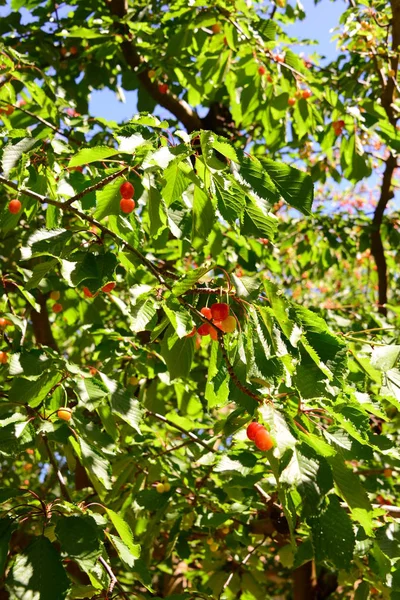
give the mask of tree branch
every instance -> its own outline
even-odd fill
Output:
[[[30,315],[32,322],[33,331],[37,344],[47,346],[58,351],[58,347],[53,335],[50,324],[46,301],[46,296],[39,292],[36,298],[36,300],[40,307],[40,313],[34,309],[31,310]]]
[[[189,437],[195,442],[199,444],[203,447],[210,452],[215,453],[216,451],[210,446],[200,438],[192,432],[189,431],[171,421],[162,415],[149,410],[145,412],[150,416],[159,420],[165,423],[183,433]]]
[[[153,82],[148,75],[148,66],[145,61],[139,54],[133,42],[126,39],[121,43],[121,50],[127,64],[134,71],[142,85],[154,100],[177,118],[185,127],[189,133],[202,128],[202,124],[197,112],[190,107],[186,102],[170,92],[165,93],[161,93],[157,82]],[[128,8],[127,4],[125,0],[106,0],[110,8],[111,13],[120,19],[126,16]]]

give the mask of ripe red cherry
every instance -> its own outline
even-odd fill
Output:
[[[83,292],[86,297],[91,298],[93,297],[93,295],[89,289],[87,288],[89,287],[83,287]]]
[[[266,72],[266,68],[262,65],[258,67],[258,72],[260,76],[263,76]]]
[[[264,429],[264,428],[261,424],[256,422],[253,422],[248,425],[246,432],[248,439],[254,441],[257,433],[260,429]]]
[[[102,291],[106,293],[108,293],[112,291],[115,288],[116,284],[115,282],[110,282],[101,288]]]
[[[212,319],[212,312],[210,308],[208,307],[203,307],[200,311],[203,316],[210,320]]]
[[[19,199],[14,199],[10,201],[8,207],[9,212],[13,214],[17,214],[20,212],[22,205]]]
[[[289,97],[288,100],[288,105],[290,106],[294,106],[296,102],[296,99],[293,97]]]
[[[274,443],[271,437],[265,428],[263,427],[264,428],[258,430],[256,433],[254,441],[256,446],[259,450],[266,451],[270,450],[274,445]]]
[[[211,306],[211,311],[213,319],[217,321],[223,321],[228,317],[229,313],[229,308],[228,304],[224,303],[216,303]]]
[[[312,95],[312,94],[311,90],[307,89],[304,89],[302,93],[302,97],[303,99],[307,99],[311,97]]]
[[[12,323],[8,320],[4,318],[0,318],[0,328],[4,328],[11,324]]]
[[[6,352],[2,351],[0,351],[0,364],[6,364],[8,361],[8,356]]]
[[[158,89],[161,94],[166,94],[168,90],[168,85],[166,83],[162,83],[158,85]]]
[[[120,202],[120,205],[121,211],[127,214],[131,213],[134,210],[135,206],[135,201],[131,198],[122,198]]]
[[[211,326],[209,331],[211,339],[215,341],[219,340],[218,339],[218,331],[214,328],[216,327]]]
[[[197,331],[200,336],[206,336],[210,334],[210,326],[208,323],[204,323],[199,327]]]
[[[126,181],[120,186],[120,194],[123,199],[129,199],[133,198],[134,194],[134,187],[130,182]]]
[[[58,313],[60,313],[63,309],[62,305],[59,303],[55,303],[52,307],[52,311],[57,314]]]

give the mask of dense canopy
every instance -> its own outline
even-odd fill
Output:
[[[314,52],[311,42],[291,38],[290,24],[305,18],[304,8],[293,0],[195,0],[166,3],[144,0],[91,0],[67,3],[13,0],[1,3],[0,37],[0,600],[144,599],[199,600],[400,599],[400,455],[398,451],[400,395],[400,228],[398,204],[400,0],[349,0],[336,31],[338,58],[328,62]],[[118,122],[90,115],[90,94],[108,88],[123,102],[128,91],[136,90],[137,102],[128,121]]]

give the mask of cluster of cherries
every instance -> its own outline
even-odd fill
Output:
[[[120,208],[123,213],[129,214],[134,210],[135,206],[135,201],[133,200],[134,192],[135,192],[134,187],[130,182],[126,181],[120,187],[120,193],[121,197],[120,204]]]
[[[101,288],[101,291],[105,293],[109,293],[115,288],[116,284],[115,282],[109,282]],[[86,297],[91,298],[97,296],[97,293],[93,294],[89,289],[88,287],[83,287],[83,292]]]
[[[342,134],[343,129],[345,125],[345,123],[343,120],[340,120],[332,122],[332,126],[334,130],[336,136],[338,136]]]
[[[259,423],[255,422],[251,422],[248,427],[246,431],[248,439],[254,442],[257,448],[262,451],[267,451],[271,449],[274,445],[274,441],[265,427]]]
[[[210,335],[211,339],[216,340],[218,339],[218,329],[224,333],[230,333],[236,330],[236,321],[235,317],[229,314],[229,305],[225,303],[215,303],[209,307],[203,307],[199,312],[206,318],[213,322],[211,323],[204,323],[197,328],[195,326],[193,329],[186,337],[193,337],[197,333],[202,337]]]

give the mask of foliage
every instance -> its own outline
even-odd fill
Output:
[[[52,3],[11,1],[11,15],[0,22],[2,38],[0,75],[1,151],[0,252],[0,407],[1,505],[0,534],[1,599],[34,600],[125,597],[186,599],[333,598],[399,598],[398,420],[400,401],[398,285],[400,234],[396,209],[384,212],[393,194],[399,149],[396,27],[390,18],[400,12],[398,1],[353,3],[343,12],[339,59],[325,67],[293,53],[286,26],[305,15],[300,4],[234,2],[77,2],[55,8]],[[124,97],[124,90],[138,90],[138,114],[119,124],[89,115],[89,91],[106,87]],[[200,310],[217,302],[227,302],[237,325],[234,332],[202,337],[190,333],[208,320]],[[273,449],[262,453],[246,437],[246,426],[254,419],[265,425],[274,441]],[[136,208],[130,215],[121,213],[119,188],[126,179],[134,185]],[[383,163],[383,181],[366,202],[370,174],[379,175]],[[158,104],[170,112],[166,121],[153,114]],[[7,208],[13,197],[23,206],[15,215]],[[334,198],[332,180],[343,185]],[[21,7],[29,9],[28,23],[22,17]]]

